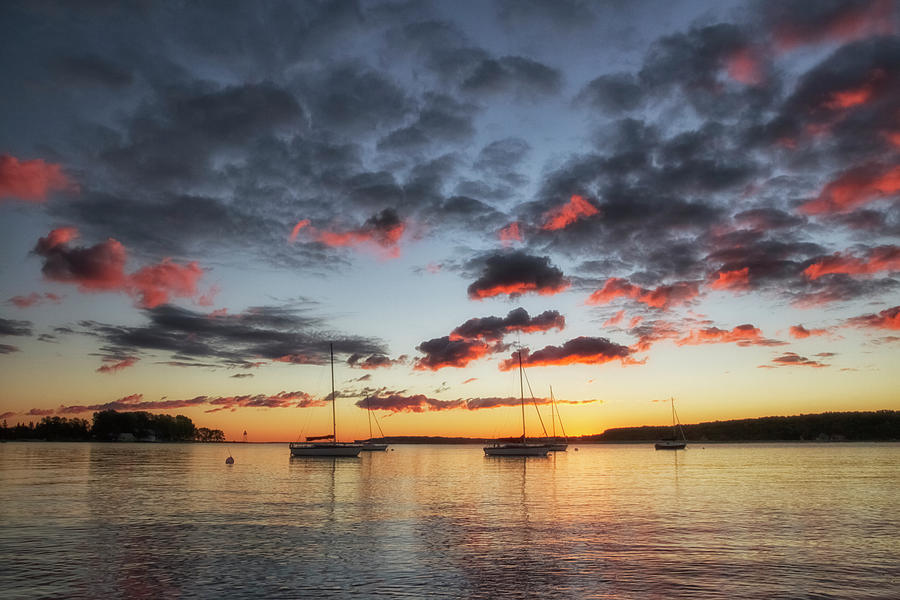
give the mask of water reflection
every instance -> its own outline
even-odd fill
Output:
[[[399,447],[393,453],[369,453],[357,460],[289,460],[282,445],[246,445],[232,468],[222,464],[221,447],[212,445],[82,444],[8,444],[0,447],[0,498],[4,527],[0,529],[0,598],[300,598],[440,597],[445,598],[666,598],[891,597],[900,573],[898,475],[899,445],[718,446],[704,451],[661,453],[643,446],[590,447],[540,460],[518,457],[486,460],[480,447]]]

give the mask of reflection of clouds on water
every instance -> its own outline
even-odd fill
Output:
[[[544,459],[523,458],[485,459],[480,446],[398,446],[393,453],[368,453],[357,459],[291,459],[282,444],[243,444],[237,469],[221,464],[222,444],[11,444],[0,445],[0,502],[5,510],[0,545],[5,591],[15,598],[299,598],[439,597],[444,598],[517,598],[650,597],[767,598],[815,588],[824,596],[845,597],[851,588],[861,596],[890,597],[890,579],[900,576],[894,531],[900,524],[894,478],[900,447],[891,444],[717,445],[702,451],[660,453],[647,444],[598,445]]]

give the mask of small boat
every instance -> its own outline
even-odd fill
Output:
[[[686,438],[677,417],[674,407],[674,399],[671,397],[672,417],[673,424],[672,427],[672,435],[669,437],[663,438],[655,443],[655,450],[677,450],[686,448]],[[677,437],[677,432],[681,431],[681,441]]]
[[[558,409],[555,408],[555,403],[552,388],[550,385],[551,422],[552,424],[552,437],[547,442],[549,443],[551,451],[566,451],[568,446],[568,442]],[[563,434],[562,439],[556,435],[556,420],[558,420]]]
[[[334,384],[334,362],[333,343],[330,347],[331,361],[331,377],[332,391],[331,395],[332,405],[332,423],[333,429],[332,434],[317,436],[307,437],[305,442],[292,442],[289,446],[291,457],[357,457],[363,448],[361,443],[342,443],[337,441],[336,432],[336,417],[335,404],[336,396]]]
[[[362,444],[362,451],[386,451],[388,447],[388,444],[383,442],[384,436],[383,432],[376,418],[375,422],[381,434],[381,441],[376,441],[376,438],[373,438],[372,425],[373,416],[369,403],[369,399],[367,395],[366,400],[366,405],[368,414],[369,426],[369,438],[365,440],[355,440],[355,443],[358,443]]]
[[[525,408],[521,349],[519,352],[520,390],[522,421],[522,431],[521,442],[505,443],[497,443],[483,448],[484,452],[486,456],[526,456],[546,457],[551,449],[550,445],[535,443],[529,444],[526,439],[525,418]]]
[[[377,438],[373,439],[372,438],[364,440],[355,440],[354,442],[362,445],[361,451],[386,451],[389,445],[388,443],[381,442],[377,441],[376,442]]]

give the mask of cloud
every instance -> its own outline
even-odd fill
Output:
[[[635,321],[627,333],[638,338],[637,342],[631,346],[632,351],[637,352],[647,351],[657,342],[668,339],[677,339],[682,336],[683,332],[677,325],[668,321],[660,320],[655,320],[647,322]]]
[[[440,338],[435,338],[422,343],[416,348],[426,356],[415,359],[414,370],[427,370],[436,371],[443,368],[450,367],[462,368],[469,363],[486,355],[491,351],[490,347],[482,341],[476,340],[451,339],[448,335]]]
[[[515,332],[527,333],[543,331],[554,329],[562,330],[565,326],[565,318],[558,312],[554,310],[548,310],[532,318],[524,308],[518,308],[509,312],[506,317],[487,317],[470,319],[453,330],[449,336],[449,340],[480,340],[492,342],[501,340],[505,335]]]
[[[47,236],[38,240],[34,252],[44,258],[42,270],[46,280],[76,284],[81,292],[116,291],[138,297],[138,305],[145,308],[152,308],[168,302],[170,296],[181,297],[198,297],[197,285],[204,272],[195,261],[185,265],[176,264],[167,258],[155,265],[148,265],[128,276],[124,270],[127,257],[125,247],[119,242],[112,238],[90,247],[69,248],[68,243],[78,235],[76,228],[66,227],[53,230]]]
[[[291,243],[295,242],[298,235],[301,229],[311,224],[310,223],[309,219],[303,219],[298,221],[292,229],[291,233],[289,236],[288,241]]]
[[[131,85],[133,81],[133,75],[131,71],[120,65],[96,55],[60,56],[49,65],[57,80],[71,86],[91,87],[98,86],[114,89],[120,89]]]
[[[812,336],[817,336],[826,335],[829,331],[826,329],[807,329],[800,324],[790,326],[790,336],[796,339],[803,339]]]
[[[12,345],[4,344],[0,344],[0,354],[8,354],[20,351],[18,347]]]
[[[15,296],[10,298],[8,302],[20,308],[26,308],[40,304],[45,301],[49,301],[58,304],[62,301],[62,297],[56,294],[47,292],[42,295],[36,292],[33,292],[26,296]]]
[[[449,96],[442,94],[426,93],[424,105],[413,123],[407,126],[393,131],[379,140],[376,146],[379,151],[408,151],[421,149],[433,143],[454,144],[461,144],[472,138],[475,132],[472,120],[476,109],[475,105],[460,102]]]
[[[785,51],[801,46],[831,42],[847,42],[877,35],[890,35],[895,33],[893,3],[889,0],[864,0],[855,2],[833,3],[823,2],[805,6],[793,5],[789,3],[766,3],[764,16],[773,35],[778,49]]]
[[[32,324],[30,321],[20,320],[11,320],[0,317],[0,336],[32,336]]]
[[[230,396],[201,396],[185,399],[149,401],[143,399],[143,393],[132,394],[110,402],[87,405],[62,405],[50,412],[58,414],[80,414],[107,410],[126,411],[166,411],[183,408],[200,407],[211,407],[205,412],[217,412],[223,410],[235,410],[239,408],[300,408],[325,406],[325,399],[317,399],[302,391],[283,391],[272,395],[262,394]]]
[[[635,76],[629,73],[613,73],[598,77],[587,84],[578,94],[575,99],[576,104],[584,104],[600,110],[611,113],[626,112],[640,108],[645,98],[643,91]]]
[[[544,366],[578,364],[590,364],[597,365],[606,363],[617,359],[626,365],[630,360],[631,350],[624,346],[615,343],[605,338],[581,336],[567,341],[561,346],[555,346],[549,345],[532,353],[526,350],[521,357],[523,366]],[[500,366],[501,370],[506,371],[518,368],[519,364],[519,354],[515,353],[508,359],[503,361]]]
[[[573,195],[568,203],[552,209],[544,214],[544,221],[540,228],[547,231],[562,230],[578,220],[598,214],[599,210],[587,200],[581,196],[577,195]]]
[[[761,330],[750,324],[744,324],[735,327],[731,330],[724,330],[717,327],[711,327],[699,329],[691,329],[688,335],[674,342],[679,346],[718,343],[735,343],[740,346],[761,345],[768,346],[783,345],[784,342],[764,338]]]
[[[359,135],[400,123],[412,108],[413,104],[407,93],[386,73],[372,69],[360,63],[349,62],[328,69],[304,82],[308,88],[305,94],[310,98],[312,123],[319,128],[340,132],[346,135]]]
[[[46,416],[54,414],[55,411],[52,409],[45,409],[33,408],[24,414],[31,416]]]
[[[799,284],[794,286],[792,304],[799,308],[810,308],[862,298],[874,299],[898,289],[898,282],[892,278],[874,279],[856,279],[844,273],[834,273],[814,280],[808,280],[805,286]]]
[[[481,94],[489,94],[511,92],[525,96],[534,95],[551,95],[559,92],[562,85],[562,74],[558,70],[522,56],[505,56],[497,59],[487,58],[480,61],[460,85],[463,91]]]
[[[357,367],[366,370],[372,370],[380,368],[388,368],[396,364],[402,364],[406,361],[406,356],[402,356],[395,360],[391,359],[383,354],[373,354],[366,357],[358,352],[349,356],[346,363],[352,367]]]
[[[3,153],[0,157],[0,203],[5,199],[13,199],[36,203],[45,202],[51,192],[76,189],[74,183],[64,174],[60,165],[53,163],[48,163],[41,159],[25,160],[21,161],[17,158]]]
[[[715,273],[716,279],[709,282],[709,288],[719,290],[744,290],[749,289],[750,285],[749,278],[749,267],[743,267],[745,268],[728,271],[719,271]]]
[[[804,269],[803,273],[811,280],[830,274],[848,274],[852,275],[876,273],[882,271],[893,272],[900,271],[900,246],[886,245],[867,249],[865,257],[856,257],[838,252],[831,255],[815,259],[813,263]]]
[[[851,318],[846,321],[847,326],[866,328],[900,330],[900,305],[880,311],[878,314],[867,314]]]
[[[519,222],[512,222],[498,231],[498,236],[501,242],[504,247],[509,247],[515,242],[521,242],[523,238],[520,229]]]
[[[619,324],[625,316],[625,311],[626,310],[622,309],[609,318],[603,323],[603,327],[613,326]]]
[[[475,261],[484,263],[481,276],[468,287],[468,295],[470,299],[481,299],[501,295],[516,297],[526,293],[536,293],[542,295],[553,295],[568,288],[570,283],[561,270],[551,264],[549,257],[533,256],[520,251],[494,253]]]
[[[455,400],[447,401],[430,398],[424,395],[403,396],[398,394],[393,394],[385,396],[369,396],[356,402],[357,407],[375,410],[384,410],[392,412],[408,412],[417,413],[455,409],[464,406],[464,400]]]
[[[827,184],[816,199],[805,203],[799,207],[800,211],[812,215],[844,212],[870,202],[895,195],[900,191],[900,165],[888,166],[873,163],[857,167],[844,172],[834,180]]]
[[[777,366],[807,366],[817,368],[822,368],[829,367],[830,365],[809,359],[792,352],[787,352],[771,360]]]
[[[375,410],[383,410],[395,413],[404,412],[413,413],[434,412],[450,410],[478,410],[516,406],[520,405],[521,399],[517,397],[485,397],[449,400],[440,400],[420,394],[407,396],[400,394],[392,394],[386,395],[374,394],[357,401],[355,405],[360,408]],[[574,401],[554,400],[559,404],[583,404],[596,402],[597,400]],[[549,398],[526,399],[526,403],[547,404],[551,403]]]
[[[276,361],[299,364],[323,364],[327,362],[329,342],[333,343],[335,354],[387,354],[379,340],[347,336],[327,329],[325,320],[313,315],[309,306],[302,310],[292,306],[271,306],[251,307],[241,313],[213,316],[170,305],[161,305],[142,312],[149,322],[138,326],[117,326],[88,321],[80,321],[81,332],[99,338],[110,346],[132,355],[142,352],[172,352],[178,361],[191,360],[198,358],[213,359],[223,366],[250,367],[265,361]]]
[[[198,296],[197,285],[204,272],[195,261],[185,265],[179,265],[166,258],[160,264],[143,267],[129,277],[129,293],[139,295],[139,306],[150,308],[169,302],[169,296],[195,298],[199,304],[209,304]]]
[[[730,77],[736,81],[746,85],[760,85],[764,80],[764,67],[762,63],[762,59],[759,52],[750,47],[742,47],[734,51],[725,59],[726,65],[726,70]]]
[[[407,225],[400,218],[394,209],[385,209],[379,213],[369,218],[361,227],[343,231],[332,231],[301,225],[308,220],[298,222],[291,234],[290,241],[294,240],[296,236],[304,227],[310,237],[319,242],[332,247],[357,246],[371,244],[386,250],[389,257],[397,257],[399,253],[398,245]]]
[[[602,288],[593,292],[585,302],[590,305],[606,304],[619,297],[627,297],[651,307],[665,310],[672,306],[686,303],[699,295],[699,283],[686,281],[660,286],[651,290],[634,285],[624,279],[614,277],[607,280]]]
[[[101,373],[114,373],[132,366],[139,360],[137,357],[129,357],[119,361],[111,360],[104,360],[105,363],[96,369],[96,372]]]

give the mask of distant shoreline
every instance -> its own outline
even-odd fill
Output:
[[[900,442],[900,411],[880,410],[863,412],[831,412],[790,416],[774,416],[679,425],[678,437],[684,436],[689,444],[766,443],[793,443]],[[639,426],[607,429],[603,433],[566,438],[569,445],[622,444],[647,444],[672,435],[672,426]],[[389,444],[402,445],[466,445],[490,443],[497,441],[515,441],[520,438],[480,438],[449,436],[413,436],[389,436],[377,439]],[[226,441],[220,440],[171,442],[167,441],[128,441],[122,443],[191,443],[242,444],[246,443],[287,444],[290,440],[267,442]],[[69,441],[64,439],[45,440],[31,438],[16,441]],[[101,441],[80,439],[75,441]]]

